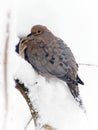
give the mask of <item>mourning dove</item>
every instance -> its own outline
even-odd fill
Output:
[[[36,25],[32,27],[31,32],[31,33],[22,39],[19,44],[19,54],[26,60],[31,64],[35,71],[39,72],[37,73],[45,77],[51,78],[53,77],[57,78],[66,82],[68,86],[70,91],[75,99],[79,102],[80,105],[82,105],[82,101],[80,97],[78,96],[80,95],[79,92],[78,84],[80,84],[84,85],[83,81],[80,79],[77,73],[78,69],[78,65],[69,47],[65,44],[63,40],[55,36],[52,32],[47,29],[47,27],[40,25]]]

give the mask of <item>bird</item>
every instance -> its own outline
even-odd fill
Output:
[[[31,28],[31,32],[26,36],[21,39],[19,43],[19,55],[23,58],[29,63],[31,64],[33,68],[36,72],[44,77],[49,78],[53,78],[53,77],[63,81],[66,82],[67,85],[71,93],[74,98],[79,104],[81,107],[83,104],[81,97],[80,99],[79,84],[84,85],[84,82],[79,78],[78,73],[78,69],[79,67],[71,50],[65,42],[60,38],[54,35],[46,26],[40,25],[35,25]]]

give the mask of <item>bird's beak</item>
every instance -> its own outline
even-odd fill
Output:
[[[26,36],[28,37],[32,35],[33,34],[31,33]]]

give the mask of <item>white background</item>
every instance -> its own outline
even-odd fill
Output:
[[[18,36],[23,35],[27,35],[30,31],[31,27],[36,24],[40,24],[45,25],[56,35],[63,39],[70,47],[74,54],[78,63],[97,64],[98,64],[98,57],[97,59],[98,53],[98,1],[96,0],[39,0],[19,0],[12,2],[8,2],[10,7],[12,8],[15,14],[15,29],[17,33]],[[82,64],[79,68],[79,74],[85,83],[85,84],[81,89],[80,87],[81,94],[84,100],[84,102],[88,112],[88,117],[91,121],[91,124],[93,128],[93,130],[97,130],[98,128],[98,99],[98,67],[82,66]],[[23,129],[26,123],[29,119],[30,118],[30,114],[27,106],[24,100],[21,95],[17,92],[15,88],[10,88],[11,92],[9,92],[10,96],[10,115],[9,125],[12,125],[10,122],[13,121],[13,125],[14,130],[19,129]],[[13,94],[10,93],[12,92]]]

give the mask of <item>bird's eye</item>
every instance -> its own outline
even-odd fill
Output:
[[[42,31],[38,30],[38,34],[39,33]]]

